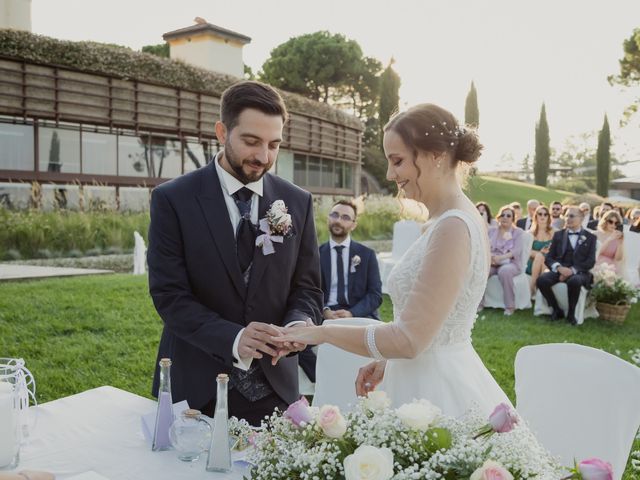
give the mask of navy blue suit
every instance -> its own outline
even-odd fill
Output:
[[[354,317],[363,317],[379,319],[378,309],[382,302],[381,279],[376,255],[373,250],[357,242],[351,240],[348,254],[349,266],[347,293],[348,305],[341,305],[333,308],[349,310]],[[329,298],[331,278],[331,260],[330,243],[326,242],[319,247],[322,283],[324,294],[324,305],[327,305]],[[307,347],[299,356],[300,365],[311,381],[315,383],[315,375],[316,357],[311,349]],[[351,269],[354,256],[360,256],[360,264]]]
[[[152,193],[148,257],[150,294],[164,325],[157,358],[167,357],[173,360],[171,384],[174,402],[186,399],[195,409],[216,399],[216,375],[233,370],[232,345],[239,331],[250,322],[265,322],[282,326],[309,318],[320,324],[322,299],[318,250],[314,223],[312,198],[309,193],[280,178],[267,173],[264,177],[263,194],[259,202],[259,218],[263,218],[267,210],[275,200],[283,200],[289,209],[295,233],[275,246],[275,254],[265,255],[256,246],[249,281],[246,286],[237,258],[234,232],[213,160],[209,165],[158,186]],[[298,399],[297,355],[281,359],[276,366],[271,366],[271,358],[265,355],[258,362],[275,394],[288,404]],[[157,396],[159,370],[156,366],[152,392]],[[231,415],[234,406],[230,401]]]

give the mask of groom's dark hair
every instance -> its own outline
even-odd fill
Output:
[[[230,132],[238,123],[238,118],[245,109],[254,109],[268,115],[281,116],[285,123],[288,118],[288,114],[284,101],[278,92],[272,86],[256,81],[242,81],[231,86],[224,91],[221,98],[220,113],[221,120]]]

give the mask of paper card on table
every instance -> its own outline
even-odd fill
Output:
[[[109,480],[108,478],[103,476],[99,474],[94,471],[89,471],[67,478],[67,480]]]
[[[153,435],[155,427],[156,412],[155,410],[151,412],[142,416],[141,418],[142,424],[142,430],[146,440],[151,446],[153,439]],[[176,418],[185,410],[190,408],[186,400],[184,400],[173,404],[174,415]]]

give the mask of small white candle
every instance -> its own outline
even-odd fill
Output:
[[[13,388],[11,384],[0,381],[0,468],[9,466],[13,461],[18,451],[19,445],[17,427],[17,414],[14,402]]]

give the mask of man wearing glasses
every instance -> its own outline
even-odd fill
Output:
[[[562,211],[563,207],[562,203],[558,201],[554,201],[551,205],[551,226],[555,231],[564,229],[564,220],[562,217]]]
[[[321,270],[321,283],[324,294],[324,306],[323,315],[324,319],[363,317],[379,319],[378,309],[382,302],[381,279],[376,254],[372,249],[352,240],[350,235],[357,225],[357,212],[355,204],[347,200],[339,200],[333,206],[328,216],[328,225],[330,240],[319,246]],[[299,355],[300,365],[311,381],[315,383],[315,356],[309,347]]]
[[[582,286],[587,287],[591,285],[593,277],[590,271],[595,266],[597,237],[582,227],[584,215],[580,208],[576,206],[568,206],[565,213],[566,228],[555,233],[553,237],[549,252],[546,257],[545,262],[550,271],[543,274],[537,279],[537,286],[549,305],[552,309],[551,320],[558,320],[566,317],[571,325],[576,325],[575,310]],[[563,312],[560,308],[552,288],[557,282],[565,282],[567,286],[569,303],[567,312]]]

